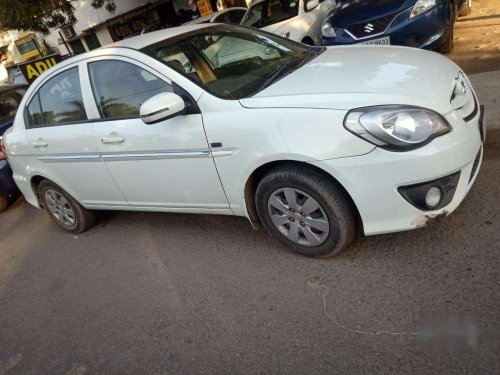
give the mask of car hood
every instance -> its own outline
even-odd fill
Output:
[[[338,4],[335,12],[330,17],[332,24],[339,28],[347,27],[347,26],[372,20],[392,14],[400,12],[412,6],[416,3],[416,0],[349,0],[347,1],[343,1]]]
[[[346,46],[333,46],[303,66],[263,90],[252,97],[240,100],[242,105],[249,108],[280,107],[350,109],[362,106],[388,104],[403,104],[427,107],[446,114],[451,109],[450,100],[455,79],[460,69],[451,61],[437,53],[404,47]]]

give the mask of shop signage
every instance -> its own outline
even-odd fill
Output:
[[[135,17],[124,22],[116,25],[111,26],[112,31],[112,35],[114,35],[116,40],[120,40],[130,35],[138,33],[142,31],[146,25],[146,20],[142,17]]]
[[[205,16],[210,14],[214,12],[213,11],[209,0],[198,0],[196,2],[201,16]]]
[[[38,59],[23,63],[19,63],[18,66],[27,82],[30,84],[40,75],[44,72],[52,67],[61,61],[61,56],[58,54],[48,56],[44,57]]]

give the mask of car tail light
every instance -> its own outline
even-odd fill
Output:
[[[7,159],[7,155],[4,146],[3,141],[3,137],[0,136],[0,160],[4,160]]]

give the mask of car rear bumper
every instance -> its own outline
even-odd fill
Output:
[[[325,170],[337,179],[349,193],[359,211],[366,235],[370,235],[408,230],[421,227],[454,211],[465,198],[476,178],[482,161],[483,149],[479,125],[483,113],[478,113],[472,121],[466,122],[454,112],[446,116],[453,128],[452,132],[437,138],[422,148],[406,152],[391,152],[378,148],[368,154],[354,157],[316,162],[312,163]],[[398,190],[399,187],[427,182],[457,173],[461,172],[452,197],[447,205],[437,210],[423,210],[419,209],[406,200]]]
[[[344,29],[335,29],[337,35],[336,38],[328,38],[322,37],[322,45],[326,46],[331,45],[341,45],[361,43],[380,38],[389,37],[391,45],[396,45],[428,49],[435,49],[442,43],[442,39],[445,29],[448,11],[445,6],[437,6],[437,7],[425,13],[410,19],[411,8],[398,15],[384,33],[367,38],[361,39],[356,39]]]
[[[12,171],[9,164],[6,160],[0,160],[0,196],[6,196],[20,193],[17,186],[14,181]]]

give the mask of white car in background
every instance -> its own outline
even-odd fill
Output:
[[[241,7],[234,7],[214,12],[206,16],[199,17],[193,20],[187,22],[182,25],[198,24],[205,23],[217,23],[236,24],[240,24],[243,17],[246,14],[247,8]]]
[[[349,245],[359,228],[367,235],[419,228],[454,211],[464,199],[477,176],[482,159],[484,135],[483,113],[467,77],[455,64],[438,54],[410,48],[359,46],[323,48],[311,47],[254,29],[231,25],[215,24],[171,28],[128,39],[61,62],[35,80],[21,102],[12,128],[5,133],[5,148],[17,184],[30,204],[45,209],[55,223],[72,234],[87,230],[94,222],[93,210],[125,210],[220,214],[246,216],[256,227],[260,222],[273,236],[299,253],[316,256],[334,255]],[[231,42],[235,58],[222,62],[217,56],[218,48]]]
[[[335,9],[336,4],[335,0],[257,0],[250,6],[241,23],[242,25],[261,29],[305,44],[319,46],[321,45],[321,28],[324,21],[331,11]]]

